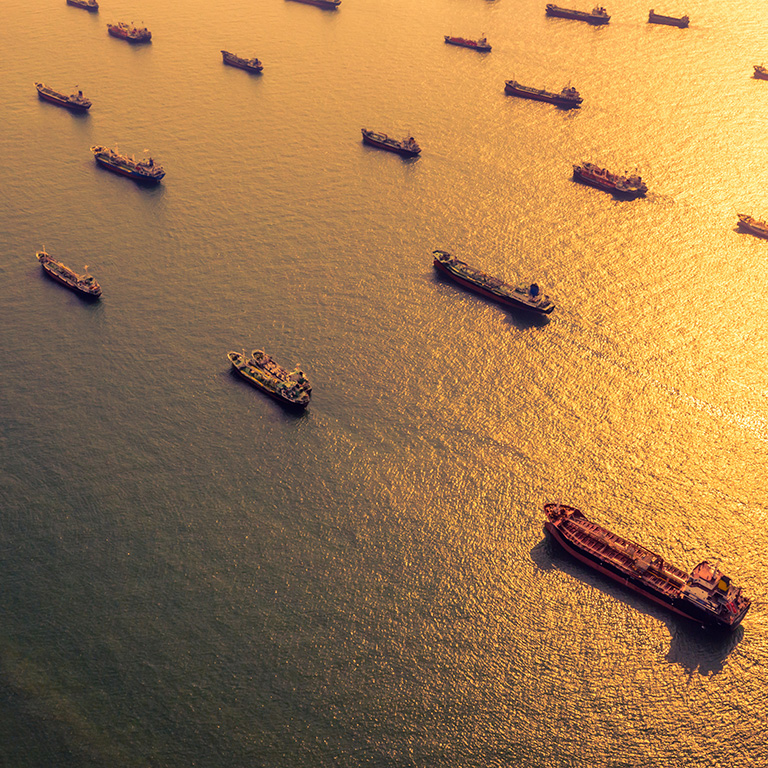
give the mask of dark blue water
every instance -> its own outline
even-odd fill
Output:
[[[297,766],[757,766],[768,763],[764,685],[768,653],[764,571],[767,344],[763,327],[768,243],[736,231],[737,212],[765,218],[767,84],[750,76],[765,52],[761,6],[698,3],[655,10],[692,17],[689,30],[648,25],[646,5],[617,3],[605,29],[544,16],[544,3],[476,0],[345,0],[335,13],[284,0],[104,1],[98,14],[42,0],[4,9],[1,149],[4,167],[0,233],[0,414],[0,584],[0,765],[16,767]],[[742,627],[729,637],[711,636],[575,564],[543,535],[541,504],[559,500],[579,506],[592,518],[688,569],[704,558],[719,563],[755,601]],[[535,280],[558,306],[548,322],[533,321],[464,291],[434,273],[430,251],[440,247],[509,281]],[[307,412],[293,415],[231,374],[226,352],[259,347],[306,371],[315,389]],[[571,180],[571,165],[582,160],[641,174],[651,189],[645,199],[624,202]],[[96,143],[154,157],[168,173],[159,187],[145,188],[97,167],[88,148]],[[76,270],[87,264],[105,293],[92,305],[43,276],[34,254],[43,247]],[[505,79],[539,87],[577,86],[585,104],[572,112],[503,95]],[[417,138],[423,156],[410,161],[361,145],[361,127]],[[80,117],[37,99],[34,80],[68,92],[78,85],[94,103]],[[136,48],[106,35],[107,21],[146,23],[154,42]],[[442,35],[487,36],[494,50],[488,55],[444,45]],[[220,49],[263,60],[261,77],[222,65]]]

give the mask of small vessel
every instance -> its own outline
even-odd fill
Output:
[[[119,22],[116,24],[107,24],[109,34],[116,37],[132,42],[147,42],[151,41],[152,34],[146,27],[140,28],[128,24],[124,22]]]
[[[523,85],[514,80],[505,81],[505,93],[524,98],[548,102],[558,106],[568,108],[579,107],[583,100],[576,89],[570,86],[564,87],[560,93],[550,92],[543,89],[539,89]]]
[[[309,394],[311,394],[311,386],[303,372],[298,366],[289,371],[280,365],[268,354],[262,350],[256,349],[252,351],[248,363],[262,370],[266,373],[288,384],[297,384]]]
[[[91,11],[97,11],[99,7],[97,0],[67,0],[67,4],[77,7],[85,9]]]
[[[751,233],[761,237],[768,238],[768,224],[764,221],[756,219],[749,215],[743,214],[737,214],[738,220],[738,225]]]
[[[362,128],[363,143],[411,157],[419,155],[421,150],[413,137],[405,138],[399,141],[389,137],[385,134],[376,132]]]
[[[484,36],[477,40],[473,40],[460,37],[456,37],[445,35],[444,38],[446,44],[470,48],[482,52],[489,52],[493,49],[487,42],[486,38]]]
[[[580,510],[570,506],[550,503],[544,505],[546,520],[544,527],[564,549],[583,563],[678,614],[707,626],[732,630],[740,624],[752,603],[727,575],[706,561],[699,563],[690,574],[683,570],[666,562],[661,556],[632,541],[626,539],[587,519]]]
[[[296,0],[294,1],[316,6],[325,9],[336,9],[341,4],[341,0]]]
[[[610,17],[605,8],[601,6],[594,7],[592,11],[588,12],[559,7],[553,4],[546,4],[546,15],[551,16],[585,21],[592,24],[608,24]]]
[[[541,293],[537,284],[513,286],[470,266],[442,250],[434,250],[434,265],[437,269],[465,287],[489,298],[511,307],[528,310],[541,314],[548,315],[554,310],[555,306],[548,296]]]
[[[98,299],[102,293],[101,287],[95,279],[87,273],[89,267],[85,266],[86,274],[79,275],[53,258],[44,250],[35,254],[46,274],[58,282],[89,298]]]
[[[278,400],[288,405],[304,409],[309,403],[310,399],[310,392],[296,381],[288,382],[276,377],[262,368],[257,366],[243,354],[236,352],[228,352],[228,358],[236,372],[250,383]]]
[[[35,84],[39,97],[44,100],[69,109],[73,111],[83,112],[88,110],[92,104],[90,100],[83,96],[82,90],[78,90],[77,94],[68,95],[56,91],[42,83],[36,82]]]
[[[675,17],[658,14],[652,9],[649,12],[648,22],[651,23],[675,26],[681,28],[687,28],[689,25],[689,17],[685,15],[681,17]]]
[[[575,179],[610,192],[628,197],[644,196],[647,191],[647,186],[638,175],[624,176],[614,174],[590,162],[584,162],[580,165],[573,165],[573,174]]]
[[[754,72],[753,76],[758,79],[768,79],[768,68],[762,65],[753,65]]]
[[[165,175],[164,169],[150,157],[145,160],[136,161],[134,158],[119,154],[116,150],[97,145],[90,148],[93,153],[98,164],[116,173],[126,176],[135,180],[156,183],[160,181]]]
[[[252,72],[259,73],[263,70],[263,66],[259,59],[254,57],[250,59],[243,58],[224,50],[221,50],[224,63],[234,67],[240,68]]]

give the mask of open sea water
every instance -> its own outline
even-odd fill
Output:
[[[284,0],[104,0],[96,15],[53,0],[2,5],[1,48],[0,360],[0,764],[5,768],[295,768],[682,767],[743,768],[768,765],[766,666],[768,662],[766,468],[768,441],[768,242],[736,231],[737,212],[768,217],[768,83],[752,78],[752,66],[768,59],[763,3],[686,1],[655,10],[693,19],[686,30],[647,24],[648,2],[612,0],[607,28],[544,16],[544,0],[345,0],[335,13]],[[572,560],[544,535],[542,503],[561,500],[686,569],[705,559],[718,563],[755,601],[742,626],[730,636],[714,636],[641,599]],[[435,273],[430,252],[439,247],[510,282],[536,281],[558,306],[549,321],[532,320],[463,290]],[[315,387],[310,408],[296,416],[231,374],[226,352],[259,347],[289,366],[300,363]],[[161,185],[148,189],[97,167],[88,148],[96,143],[154,157],[168,172]],[[584,159],[623,173],[637,168],[650,188],[645,200],[623,201],[572,180],[572,164]],[[42,248],[77,270],[87,263],[105,293],[94,305],[44,277],[34,255]],[[577,111],[505,96],[504,81],[558,90],[570,82],[585,100]],[[413,161],[361,145],[361,127],[416,138],[424,152]],[[35,80],[66,92],[81,87],[94,106],[82,116],[38,100]],[[106,22],[142,22],[153,32],[152,44],[136,47],[107,35]],[[443,34],[488,38],[494,50],[487,55],[443,44]],[[220,49],[263,60],[261,76],[222,65]]]

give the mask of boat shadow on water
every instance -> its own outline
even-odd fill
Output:
[[[400,154],[395,152],[391,152],[388,154],[392,155],[397,156],[402,163],[408,165],[418,163],[422,155],[417,155],[411,156]],[[372,153],[379,153],[382,151],[375,147],[371,147],[361,143],[364,149]]]
[[[133,177],[115,173],[106,169],[102,168],[97,165],[97,170],[102,174],[114,177],[117,182],[124,182],[133,183],[134,186],[144,191],[157,195],[161,195],[165,193],[166,188],[164,184],[156,180]]]
[[[761,235],[743,228],[737,225],[731,230],[735,233],[739,235],[743,235],[749,238],[754,238],[758,240],[765,240],[767,236],[761,236]]]
[[[552,106],[559,111],[563,112],[568,114],[569,119],[574,119],[578,116],[581,109],[581,105],[575,105],[553,104]]]
[[[744,630],[742,625],[731,631],[704,626],[667,610],[646,598],[583,565],[561,549],[558,544],[545,535],[530,551],[531,557],[536,566],[544,571],[559,571],[581,582],[597,589],[637,611],[658,620],[667,626],[672,641],[664,658],[668,663],[680,665],[690,676],[697,672],[704,676],[712,676],[723,670],[728,657],[743,638]]]
[[[742,624],[733,631],[712,629],[704,630],[694,622],[681,618],[678,622],[674,619],[666,621],[672,635],[670,648],[665,658],[668,663],[679,665],[691,675],[697,672],[705,676],[712,676],[724,670],[726,659],[741,641],[744,635],[744,628]]]
[[[505,316],[504,320],[506,324],[518,330],[525,330],[535,328],[542,328],[548,326],[552,320],[550,316],[539,315],[521,310],[516,310],[503,307],[500,307]]]
[[[72,117],[79,121],[87,121],[89,117],[90,113],[88,110],[83,110],[67,109],[48,102],[41,98],[40,97],[39,102],[47,107],[68,112]]]
[[[472,291],[461,286],[457,286],[455,281],[439,272],[432,271],[432,284],[449,287],[451,292],[455,292],[475,302],[479,305],[486,305],[496,309],[505,316],[507,324],[517,329],[522,330],[533,328],[546,327],[551,321],[550,316],[530,311],[522,308],[518,309],[506,306],[496,301],[478,295]]]
[[[88,307],[90,312],[102,312],[104,308],[103,297],[99,296],[89,295],[62,285],[49,275],[43,272],[40,278],[50,288],[51,294],[63,294],[68,297],[70,301],[77,303],[85,307]]]

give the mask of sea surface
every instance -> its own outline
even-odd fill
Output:
[[[756,767],[768,765],[767,474],[768,440],[768,242],[736,230],[737,212],[768,218],[768,82],[753,79],[752,66],[768,60],[764,3],[692,0],[655,9],[692,18],[689,30],[647,24],[648,2],[612,0],[607,28],[545,17],[543,0],[344,0],[336,12],[283,0],[106,0],[95,15],[54,0],[2,4],[0,271],[0,764],[5,768],[409,768]],[[754,601],[742,626],[729,636],[714,635],[645,601],[571,559],[543,533],[543,503],[560,500],[686,569],[705,559],[719,563]],[[537,282],[558,306],[548,320],[532,319],[467,292],[434,272],[431,253],[437,247],[510,282]],[[226,352],[263,348],[288,367],[300,363],[315,388],[307,412],[294,414],[232,375]],[[94,143],[153,158],[167,170],[162,184],[147,188],[97,167],[89,149]],[[586,160],[644,177],[646,198],[625,201],[572,181],[572,163]],[[103,300],[89,304],[43,275],[34,253],[42,248],[78,271],[85,264],[103,287]],[[572,111],[504,95],[504,81],[511,78],[535,87],[576,86],[585,103]],[[362,145],[361,127],[416,138],[424,152],[414,161]],[[79,116],[37,99],[35,80],[69,93],[79,86],[94,104]],[[106,22],[146,24],[153,42],[137,47],[107,35]],[[262,76],[222,65],[220,49],[263,60]],[[444,45],[444,34],[489,38],[490,54]]]

